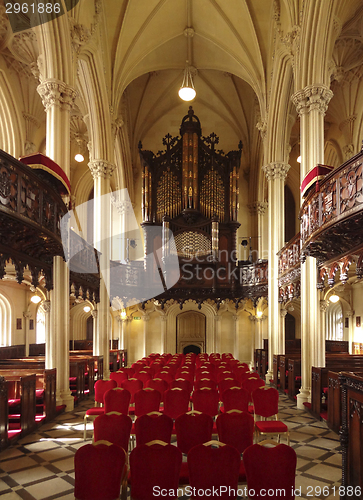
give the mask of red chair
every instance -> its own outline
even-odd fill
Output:
[[[248,391],[249,395],[249,401],[252,402],[252,395],[253,391],[261,387],[265,387],[265,383],[262,379],[258,378],[250,377],[249,378],[243,381],[242,384],[242,388]]]
[[[136,445],[138,446],[154,440],[159,440],[170,444],[173,427],[173,418],[159,412],[152,412],[149,414],[143,415],[137,418],[134,424],[134,431],[136,438]]]
[[[279,393],[277,389],[273,388],[257,388],[252,394],[255,418],[255,428],[257,436],[262,435],[278,435],[278,440],[282,434],[286,435],[288,446],[290,443],[289,431],[286,424],[278,420],[278,407]],[[258,418],[262,418],[264,420],[258,420]],[[267,420],[272,419],[274,420]]]
[[[246,412],[241,412],[238,410],[231,410],[231,412],[220,414],[217,418],[216,422],[218,434],[218,438],[220,442],[233,446],[237,449],[240,454],[242,454],[246,448],[253,444],[254,428],[254,420],[253,416]],[[239,472],[239,477],[238,482],[241,483],[246,481],[246,475],[243,461],[241,461]]]
[[[146,371],[144,370],[142,370],[135,374],[135,378],[142,381],[143,383],[143,385],[152,378],[150,374]]]
[[[169,385],[171,384],[175,377],[173,373],[170,372],[172,371],[162,371],[158,373],[158,378],[159,378],[166,381]]]
[[[204,378],[196,381],[194,386],[195,390],[206,388],[210,388],[211,389],[216,390],[217,386],[216,382],[213,380]]]
[[[127,415],[128,414],[131,395],[127,390],[120,387],[116,387],[107,391],[104,395],[104,413],[115,412],[113,411],[123,414]]]
[[[205,389],[201,389],[193,391],[192,396],[193,405],[193,409],[200,412],[205,413],[213,417],[218,414],[219,410],[219,396],[216,390],[204,388]]]
[[[135,378],[131,378],[122,382],[122,387],[130,392],[131,396],[130,404],[134,404],[134,397],[135,393],[142,389],[143,385],[142,381],[139,380]]]
[[[216,380],[218,385],[220,381],[227,379],[233,379],[233,372],[230,370],[218,370],[216,376]]]
[[[178,417],[175,421],[175,428],[177,439],[177,446],[183,454],[188,454],[191,448],[197,445],[208,442],[212,439],[213,423],[212,417],[206,414],[198,412],[188,412]],[[187,462],[182,462],[179,480],[179,484],[189,484],[189,474],[187,464]]]
[[[170,493],[177,492],[179,480],[180,469],[182,458],[182,454],[178,448],[172,445],[158,441],[154,441],[145,445],[136,446],[130,453],[130,472],[131,498],[134,500],[150,500],[156,496],[158,492],[166,492],[166,495],[161,498],[172,500],[177,496]]]
[[[127,453],[132,425],[132,421],[129,416],[115,412],[107,413],[100,415],[94,420],[94,442],[105,440],[117,445],[124,449]]]
[[[177,387],[185,390],[190,394],[192,391],[193,386],[191,382],[188,380],[180,378],[178,378],[171,383],[171,388],[173,388]]]
[[[246,412],[248,411],[249,395],[248,391],[242,388],[234,387],[225,390],[221,396],[221,400],[223,404],[222,411],[227,412],[234,409]]]
[[[117,387],[121,387],[122,381],[128,379],[128,375],[126,372],[122,371],[118,371],[116,372],[110,372],[110,378],[111,380],[115,380],[117,383]]]
[[[114,500],[120,497],[121,484],[126,474],[126,452],[118,446],[110,443],[100,442],[93,444],[87,444],[79,448],[76,452],[74,458],[75,480],[74,497],[78,500]]]
[[[243,460],[245,467],[247,479],[247,488],[254,491],[253,498],[259,499],[266,498],[266,492],[270,491],[273,494],[267,498],[274,500],[281,500],[282,497],[286,500],[294,500],[295,479],[297,459],[295,450],[289,446],[282,444],[272,447],[261,446],[262,443],[252,445],[245,450],[243,454]]]
[[[189,451],[187,460],[189,473],[190,485],[197,494],[193,495],[193,499],[205,499],[204,491],[215,488],[219,493],[218,498],[223,500],[228,499],[234,499],[237,497],[239,470],[241,459],[237,449],[231,446],[222,444],[218,441],[209,441],[211,442],[199,445],[194,447]],[[218,445],[218,448],[212,448],[212,445]]]
[[[159,411],[160,406],[161,396],[160,392],[154,389],[150,388],[145,388],[135,393],[134,397],[135,405],[135,415],[138,417],[154,411],[156,412]]]
[[[224,391],[233,387],[239,388],[239,383],[233,378],[228,378],[220,381],[219,380],[218,386],[218,390],[220,397],[221,397]]]
[[[96,382],[94,386],[95,394],[95,402],[100,405],[104,403],[104,394],[109,390],[114,388],[118,385],[115,380],[105,380],[101,379]],[[85,414],[84,419],[84,441],[86,438],[87,427],[87,422],[88,418],[95,417],[104,413],[104,408],[100,406],[96,406],[88,409]]]
[[[164,414],[169,416],[175,420],[179,415],[186,413],[189,409],[189,404],[190,394],[186,391],[182,389],[178,388],[168,389],[164,394]]]
[[[146,388],[151,388],[157,390],[161,395],[161,401],[163,401],[165,391],[169,389],[169,384],[164,380],[157,378],[152,379],[147,382],[146,383]]]

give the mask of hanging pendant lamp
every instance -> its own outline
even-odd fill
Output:
[[[182,84],[178,92],[179,97],[183,100],[186,101],[190,101],[194,99],[196,95],[196,93],[193,82],[191,70],[190,66],[188,61],[186,61],[186,65],[184,71],[184,75]]]

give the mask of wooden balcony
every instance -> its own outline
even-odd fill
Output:
[[[301,274],[300,261],[300,233],[298,233],[278,252],[279,260],[279,302],[286,302],[300,296],[300,278]]]
[[[42,179],[30,168],[4,152],[0,150],[0,252],[1,256],[0,269],[0,279],[4,276],[6,263],[10,258],[15,266],[17,281],[22,283],[25,266],[28,266],[31,272],[33,285],[37,287],[39,271],[44,274],[47,288],[52,289],[52,263],[54,255],[63,255],[63,251],[60,230],[60,219],[67,212],[67,208],[58,192],[48,183]]]
[[[363,157],[363,150],[356,155],[326,176],[319,186],[318,191],[312,191],[305,200],[300,211],[301,225],[301,248],[302,258],[310,255],[317,258],[321,262],[330,262],[350,253],[355,255],[363,244],[363,233],[362,229],[363,219],[363,169],[362,165]]]

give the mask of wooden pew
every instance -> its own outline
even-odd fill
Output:
[[[301,357],[297,358],[288,358],[288,397],[294,401],[296,396],[301,386]]]
[[[299,359],[301,358],[301,354],[299,351],[298,353],[294,353],[282,355],[281,354],[279,359],[280,381],[280,388],[283,392],[288,393],[288,365],[289,359]]]
[[[3,376],[0,376],[0,450],[3,450],[8,444],[8,388],[6,380]]]

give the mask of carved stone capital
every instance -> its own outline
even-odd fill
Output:
[[[30,311],[25,311],[23,312],[23,316],[26,320],[27,319],[31,318],[32,315]]]
[[[216,322],[220,322],[221,318],[221,316],[217,315],[214,317],[215,321]]]
[[[148,315],[143,315],[142,318],[143,321],[146,322],[150,320],[150,316]]]
[[[256,214],[260,215],[264,215],[266,212],[268,205],[268,203],[267,202],[263,202],[257,201],[250,204],[248,204],[248,207],[251,215],[255,215]]]
[[[320,309],[322,312],[326,312],[327,309],[329,304],[329,301],[325,300],[320,300]]]
[[[111,202],[113,206],[114,206],[116,210],[118,215],[126,215],[130,213],[133,213],[133,207],[132,203],[128,200],[123,200],[117,199],[115,195],[111,192]]]
[[[349,310],[351,311],[348,311],[344,314],[348,317],[353,317],[355,315],[355,311],[353,310]]]
[[[164,316],[160,316],[160,319],[163,324],[164,321],[164,324],[167,320],[167,316],[165,314]]]
[[[249,315],[249,320],[253,323],[257,321],[257,317],[252,315]]]
[[[45,81],[38,86],[37,90],[42,100],[43,105],[46,111],[53,106],[57,106],[64,110],[70,111],[73,106],[74,101],[77,95],[77,91],[72,87],[58,80],[49,79]]]
[[[98,310],[92,310],[91,313],[91,315],[94,320],[97,319],[98,315]]]
[[[326,85],[310,85],[301,90],[298,91],[291,96],[291,98],[295,106],[297,111],[300,116],[304,114],[308,113],[313,110],[318,110],[319,114],[325,115],[330,101],[333,96],[333,93]]]
[[[42,306],[45,312],[46,313],[50,313],[51,308],[51,304],[50,300],[45,300],[47,301],[43,301]]]
[[[285,318],[288,313],[288,310],[284,308],[281,308],[280,310],[280,314],[281,318]]]
[[[285,180],[288,172],[290,168],[290,165],[280,162],[274,162],[269,164],[262,167],[268,181],[278,179]]]
[[[115,165],[107,161],[103,160],[92,160],[92,161],[88,163],[93,179],[100,178],[107,178],[111,177],[113,172],[115,168]]]

